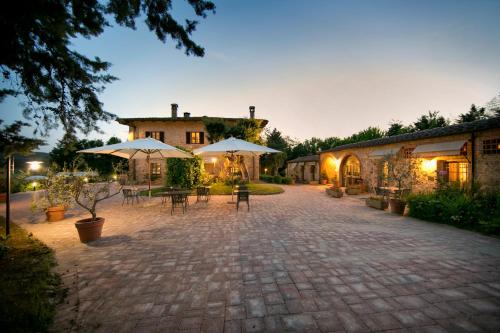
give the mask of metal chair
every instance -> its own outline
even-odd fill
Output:
[[[210,189],[209,187],[201,186],[199,187],[198,187],[196,191],[197,195],[197,200],[195,201],[200,202],[198,201],[208,202],[210,198]]]
[[[171,210],[171,215],[173,215],[173,213],[176,207],[182,207],[183,214],[184,214],[187,208],[187,194],[181,193],[172,193],[171,196],[171,203],[172,201]]]
[[[122,205],[122,207],[126,200],[127,204],[129,204],[129,200],[131,200],[132,206],[134,202],[134,198],[139,204],[139,199],[138,192],[134,191],[131,189],[122,189],[123,198]]]
[[[249,199],[250,193],[249,191],[245,189],[241,189],[241,186],[240,189],[237,193],[237,212],[239,209],[239,205],[242,201],[247,203],[247,209],[249,212]]]

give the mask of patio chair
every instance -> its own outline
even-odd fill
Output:
[[[196,192],[197,194],[197,202],[201,201],[208,202],[210,198],[210,189],[209,187],[201,186],[199,187],[198,187]]]
[[[187,200],[187,194],[181,193],[175,193],[171,194],[171,203],[172,201],[171,210],[171,215],[173,215],[173,213],[176,207],[181,207],[184,215],[187,208],[188,201]]]
[[[236,204],[237,212],[239,209],[239,205],[242,201],[247,203],[247,209],[249,212],[249,198],[250,194],[245,185],[245,187],[243,190],[240,186],[240,190],[237,193],[237,206]]]
[[[138,192],[131,189],[122,189],[123,198],[122,205],[122,207],[125,202],[126,201],[128,205],[130,200],[133,205],[135,199],[139,204],[139,199]]]

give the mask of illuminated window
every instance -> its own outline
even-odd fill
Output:
[[[186,132],[186,143],[189,144],[204,144],[204,132]]]
[[[145,137],[147,138],[151,138],[164,142],[164,132],[158,131],[146,131],[145,133]]]
[[[496,138],[496,139],[483,140],[483,154],[500,154],[500,138]]]
[[[437,169],[439,179],[443,183],[452,183],[462,185],[466,184],[468,180],[468,162],[458,162],[442,161],[438,161],[438,171]]]
[[[154,176],[160,176],[161,174],[161,166],[159,162],[151,162],[151,175]]]

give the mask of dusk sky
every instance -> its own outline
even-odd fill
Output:
[[[408,124],[429,110],[439,110],[444,116],[455,119],[459,113],[466,112],[472,103],[483,105],[500,92],[500,0],[433,1],[245,1],[215,0],[217,12],[201,21],[192,38],[206,49],[204,58],[188,57],[172,43],[163,44],[139,21],[137,31],[116,26],[109,28],[100,38],[74,41],[76,48],[88,55],[97,55],[113,64],[110,72],[121,79],[107,87],[101,97],[106,110],[122,117],[170,116],[170,103],[178,103],[180,112],[191,112],[192,116],[217,116],[238,117],[248,116],[248,105],[255,105],[257,117],[268,119],[270,128],[276,127],[286,135],[302,140],[310,137],[347,136],[369,126],[378,126],[385,130],[393,118]],[[14,98],[0,104],[3,119],[10,121],[23,118]],[[113,123],[101,125],[105,135],[94,134],[90,137],[108,138],[113,135],[126,139],[127,127]],[[174,3],[176,18],[192,18],[192,10],[181,0]],[[48,141],[50,145],[41,150],[47,151],[63,135],[61,130],[53,132]]]

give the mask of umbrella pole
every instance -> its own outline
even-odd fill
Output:
[[[147,158],[147,159],[149,174],[149,188],[148,186],[149,190],[149,199],[151,199],[151,169],[150,160],[150,156],[148,153]]]

